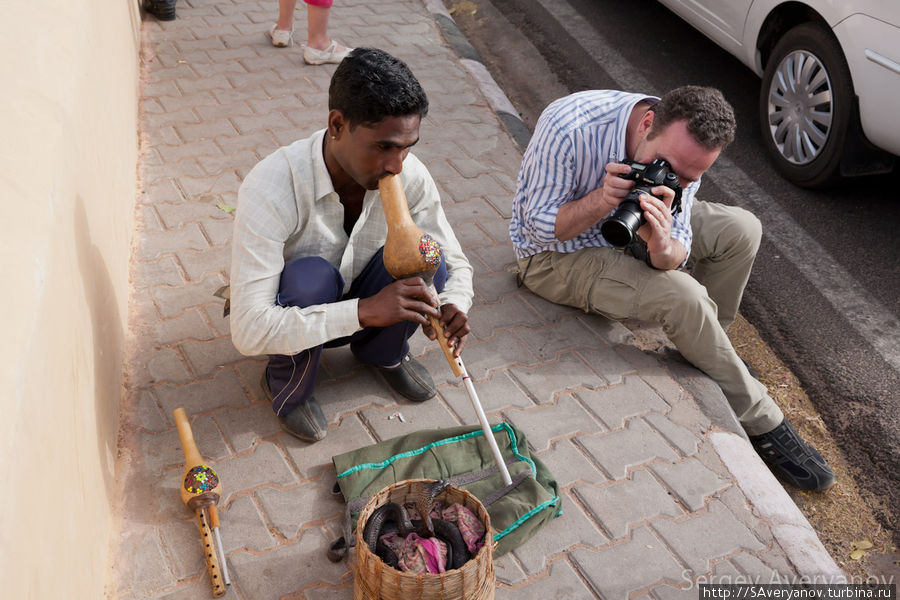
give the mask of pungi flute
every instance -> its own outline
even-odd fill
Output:
[[[217,475],[199,453],[184,408],[175,408],[173,414],[185,456],[185,466],[180,494],[185,505],[195,512],[211,582],[214,597],[223,596],[230,581],[219,531],[219,518],[216,504],[220,498],[221,484]]]
[[[434,275],[440,264],[441,250],[438,242],[422,231],[412,220],[399,175],[388,175],[379,180],[379,191],[388,226],[388,231],[383,256],[386,270],[396,279],[415,276],[421,277],[436,296],[433,284]],[[429,320],[454,375],[461,376],[485,436],[505,484],[510,486],[512,481],[470,377],[461,358],[454,356],[439,320],[429,314]]]

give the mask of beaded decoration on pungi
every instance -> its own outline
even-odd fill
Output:
[[[218,485],[219,481],[216,473],[211,467],[200,465],[202,466],[196,466],[189,470],[184,479],[184,486],[185,490],[192,494],[200,494],[212,490]]]
[[[440,264],[442,253],[440,244],[429,235],[425,234],[420,238],[419,245],[419,250],[422,254],[427,264],[434,267],[438,267]]]

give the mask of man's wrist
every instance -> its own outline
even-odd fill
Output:
[[[603,194],[602,188],[597,188],[591,192],[592,198],[592,213],[595,221],[599,221],[605,217],[616,208],[616,204],[611,203]]]
[[[680,250],[684,247],[678,241],[673,238],[669,238],[669,242],[665,248],[651,251],[649,247],[647,249],[645,261],[649,266],[659,270],[669,270],[676,269],[684,261],[684,253]],[[654,264],[653,258],[657,259]]]
[[[368,307],[370,303],[369,298],[361,298],[357,300],[357,318],[360,329],[366,327],[368,321],[371,316],[368,311]]]

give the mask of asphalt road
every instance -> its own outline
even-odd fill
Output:
[[[701,198],[752,209],[763,222],[764,239],[741,311],[799,379],[848,459],[869,476],[859,483],[886,500],[895,519],[900,515],[900,318],[900,194],[897,182],[900,174],[853,180],[835,189],[814,192],[793,186],[778,175],[764,153],[757,121],[757,105],[760,81],[753,72],[653,0],[475,0],[475,14],[464,9],[474,4],[444,0],[447,7],[459,6],[454,18],[527,125],[532,128],[543,108],[552,100],[567,93],[594,88],[624,89],[657,94],[686,83],[719,87],[734,106],[739,124],[737,138],[703,180]]]

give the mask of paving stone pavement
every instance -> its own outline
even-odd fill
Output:
[[[220,504],[223,540],[233,581],[227,597],[246,599],[351,599],[352,563],[331,564],[325,557],[326,544],[338,534],[343,506],[329,493],[335,481],[332,455],[421,428],[475,423],[474,411],[436,344],[417,333],[412,351],[434,374],[440,396],[419,406],[398,399],[374,370],[357,363],[346,349],[325,350],[317,394],[329,423],[328,437],[308,446],[282,432],[258,386],[264,362],[235,352],[216,291],[228,279],[232,215],[220,207],[237,205],[237,188],[249,169],[267,154],[324,126],[331,66],[305,67],[301,58],[302,27],[292,48],[273,49],[266,34],[278,11],[275,0],[181,0],[176,21],[161,23],[148,16],[143,24],[142,188],[133,260],[133,294],[122,431],[121,521],[110,593],[115,598],[201,598],[211,595],[197,531],[178,494],[183,457],[171,411],[181,405],[188,411],[200,451],[220,473],[224,491]],[[762,485],[778,488],[725,419],[705,416],[724,401],[706,378],[670,353],[640,351],[623,325],[549,303],[515,286],[513,253],[506,231],[521,152],[438,29],[434,0],[340,0],[333,9],[330,29],[346,43],[382,47],[409,63],[432,100],[415,152],[434,174],[447,213],[475,269],[476,300],[470,315],[474,331],[464,356],[491,422],[505,419],[520,427],[561,484],[563,514],[527,543],[497,560],[498,598],[696,598],[699,581],[801,576],[791,561],[790,538],[773,534],[773,528],[792,529],[769,515],[796,514],[779,509],[757,510],[710,440],[711,432],[735,438],[721,447],[733,448]],[[388,417],[401,410],[406,421]]]

